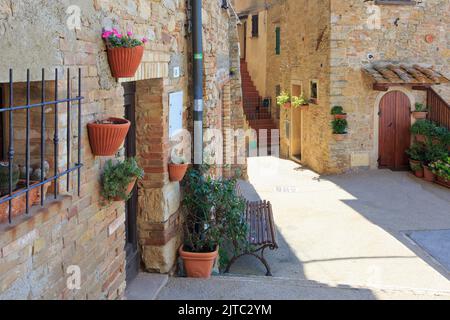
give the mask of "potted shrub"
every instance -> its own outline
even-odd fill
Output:
[[[206,173],[209,169],[205,166],[199,169],[190,169],[184,181],[184,197],[182,203],[185,214],[184,225],[184,243],[179,250],[180,256],[183,260],[186,273],[188,277],[199,278],[209,278],[220,249],[221,265],[226,266],[228,254],[225,248],[230,241],[236,245],[238,251],[247,246],[247,234],[248,226],[243,220],[242,215],[245,209],[245,200],[236,195],[236,179],[214,179]]]
[[[331,111],[331,115],[333,115],[335,119],[347,119],[347,115],[344,111],[343,107],[341,106],[334,106]]]
[[[187,161],[182,157],[176,156],[177,155],[172,155],[172,157],[171,161],[169,165],[169,175],[170,181],[174,182],[178,182],[182,181],[187,171],[188,167]]]
[[[416,141],[419,142],[424,143],[427,141],[427,137],[430,137],[433,131],[434,131],[434,127],[432,123],[430,121],[426,120],[418,120],[413,124],[411,128],[411,132],[414,136]]]
[[[140,168],[134,158],[128,158],[128,159],[114,163],[110,159],[106,163],[104,172],[102,176],[102,196],[109,201],[126,201],[130,199],[134,187],[137,181],[143,178],[144,172],[142,168]]]
[[[281,107],[285,107],[283,108],[288,109],[291,107],[291,98],[289,94],[287,92],[283,91],[280,96],[277,97],[277,105]]]
[[[332,121],[333,134],[336,141],[343,141],[345,138],[347,134],[347,131],[348,123],[346,119],[336,119]]]
[[[149,41],[145,38],[141,39],[141,40],[134,38],[132,32],[128,32],[126,35],[119,33],[115,28],[110,31],[108,30],[103,32],[102,37],[105,41],[107,46],[108,59],[111,70],[112,76],[116,78],[129,78],[134,77],[143,57],[145,43]]]
[[[95,121],[87,125],[90,144],[92,151],[95,156],[113,156],[119,149],[123,143],[127,135],[131,125],[130,121],[120,118],[107,118],[109,119]]]
[[[415,106],[415,111],[413,111],[413,117],[418,120],[427,118],[428,112],[427,108],[424,104],[420,103],[416,103]]]
[[[297,108],[303,106],[307,106],[308,104],[307,99],[302,95],[298,97],[296,96],[292,96],[291,101],[291,103],[292,107]]]
[[[434,182],[436,178],[435,174],[433,172],[431,167],[430,169],[430,164],[434,163],[437,161],[446,159],[448,153],[446,149],[443,145],[439,144],[435,144],[430,141],[425,145],[425,150],[423,158],[424,179],[429,182]]]
[[[414,143],[406,152],[408,155],[410,160],[410,165],[411,169],[418,178],[423,178],[424,176],[424,172],[423,168],[422,163],[425,157],[425,149],[423,145],[418,143]]]
[[[437,161],[430,166],[432,168],[433,172],[437,177],[437,182],[442,185],[448,188],[450,188],[450,157],[446,157],[446,159]]]

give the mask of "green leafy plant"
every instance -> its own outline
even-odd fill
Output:
[[[296,96],[292,96],[291,101],[292,105],[294,108],[298,108],[299,107],[307,104],[308,103],[306,98],[302,95],[298,97]]]
[[[430,169],[431,169],[433,173],[447,181],[450,181],[450,157],[446,157],[445,159],[436,161],[430,165]]]
[[[346,134],[347,132],[348,123],[346,119],[336,119],[332,121],[333,134]]]
[[[421,103],[415,103],[415,112],[427,112],[428,108],[423,104]]]
[[[417,135],[423,135],[428,137],[432,135],[435,129],[435,125],[431,122],[427,120],[418,120],[412,125],[411,129],[411,133]]]
[[[277,105],[279,106],[283,106],[287,103],[291,102],[291,98],[289,94],[287,92],[283,91],[277,98]]]
[[[406,151],[407,154],[411,160],[423,162],[425,159],[425,155],[426,151],[424,145],[422,144],[417,143],[413,143],[410,148]]]
[[[344,108],[341,106],[334,106],[331,110],[331,115],[345,115],[346,113],[344,112]]]
[[[128,186],[132,183],[134,179],[142,179],[144,175],[144,171],[138,165],[134,158],[128,158],[128,159],[114,163],[111,159],[106,163],[104,172],[102,176],[102,196],[107,200],[111,201],[118,197],[123,200],[127,200],[132,196],[127,193]]]
[[[427,166],[428,165],[436,161],[443,160],[447,158],[448,154],[447,148],[445,147],[441,144],[436,144],[430,141],[428,141],[424,146],[424,155],[422,160],[423,164]]]
[[[232,243],[237,247],[232,250],[240,251],[248,246],[247,241],[247,235],[248,227],[246,223],[243,219],[243,213],[245,209],[245,200],[237,195],[235,190],[237,181],[234,179],[215,179],[208,175],[209,167],[204,166],[199,169],[193,168],[188,171],[184,181],[184,197],[182,203],[185,214],[184,231],[184,250],[197,253],[213,252],[218,245],[220,249],[221,261],[225,264],[228,257],[228,253],[225,249],[228,243]]]

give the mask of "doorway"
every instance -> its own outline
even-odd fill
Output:
[[[5,128],[4,121],[4,114],[2,111],[0,114],[0,161],[6,160],[5,159],[5,149],[4,132]],[[0,88],[0,108],[3,108],[4,106],[3,100],[4,102],[3,95],[3,91],[1,87]]]
[[[379,168],[395,170],[407,170],[409,166],[409,162],[406,150],[410,147],[411,141],[410,135],[411,119],[411,104],[407,95],[400,91],[392,91],[384,95],[380,103],[379,110]]]
[[[295,108],[291,106],[291,124],[290,155],[291,159],[295,161],[300,162],[302,157],[302,108],[300,107]],[[302,87],[299,83],[292,86],[291,95],[298,97],[302,95]]]
[[[137,275],[139,271],[140,260],[138,247],[137,224],[138,194],[138,186],[136,184],[132,194],[132,198],[127,202],[126,207],[126,252],[127,256],[126,261],[127,264],[126,269],[127,280],[128,282],[134,279]],[[136,103],[136,82],[123,83],[124,91],[124,98],[125,118],[131,122],[131,126],[125,142],[126,156],[127,158],[136,156],[136,117],[135,113]]]

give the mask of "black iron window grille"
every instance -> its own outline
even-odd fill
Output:
[[[40,102],[32,104],[31,95],[31,82],[30,70],[27,70],[25,96],[26,103],[22,105],[15,105],[14,97],[14,74],[12,68],[9,72],[8,95],[8,106],[0,105],[0,121],[2,118],[1,129],[3,133],[1,139],[5,149],[4,156],[8,162],[1,162],[7,168],[9,176],[0,181],[6,184],[7,193],[0,194],[0,217],[6,213],[9,223],[12,223],[13,215],[13,202],[20,198],[25,198],[25,214],[29,214],[31,207],[36,203],[30,203],[30,193],[40,190],[39,204],[44,207],[44,189],[46,185],[53,184],[53,195],[56,200],[59,194],[58,182],[61,178],[66,177],[67,192],[70,192],[70,177],[72,173],[77,172],[77,182],[78,196],[80,195],[81,173],[82,164],[81,157],[81,122],[82,102],[83,98],[81,94],[81,69],[78,69],[78,79],[74,79],[78,84],[77,97],[72,97],[70,68],[67,72],[67,96],[60,99],[58,95],[59,89],[58,68],[54,74],[54,97],[46,97],[46,74],[43,68],[40,83]],[[16,173],[15,156],[16,152],[15,131],[15,115],[19,112],[23,112],[25,120],[25,146],[20,146],[25,149],[24,164],[24,179],[22,188],[16,189],[13,182],[17,180]],[[39,128],[31,128],[30,110],[40,113],[40,135],[39,148],[40,152],[38,168],[38,181],[31,181],[30,174],[31,157],[30,138],[31,130],[38,130]],[[67,166],[61,171],[59,164],[60,137],[59,124],[59,109],[60,105],[66,105],[67,116],[66,145]],[[49,126],[53,125],[54,131],[52,139],[53,149],[53,161],[52,168],[45,168],[49,165],[45,158],[47,146],[46,139],[47,128],[46,124],[48,116],[46,112],[49,108],[53,108],[53,118]],[[72,162],[72,142],[78,143],[77,160]],[[78,133],[76,137],[72,137],[72,120],[74,120]],[[77,119],[72,119],[72,111],[77,108]],[[9,128],[3,127],[6,122]],[[49,172],[46,177],[45,171]],[[71,139],[78,139],[76,142]]]

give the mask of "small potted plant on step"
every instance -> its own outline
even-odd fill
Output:
[[[95,156],[113,156],[117,152],[124,141],[127,135],[131,125],[130,121],[120,118],[109,118],[104,120],[100,120],[87,124],[90,144],[92,151]]]
[[[230,241],[237,245],[238,251],[245,248],[247,244],[247,224],[243,222],[242,215],[245,209],[245,201],[236,194],[236,179],[214,179],[207,174],[209,168],[205,166],[199,169],[190,169],[186,177],[184,187],[183,210],[185,214],[184,225],[184,244],[180,248],[179,252],[184,264],[184,268],[188,277],[197,278],[209,278],[220,250],[220,254],[224,267],[228,262],[225,248]]]
[[[126,201],[130,199],[136,182],[144,177],[144,171],[138,165],[134,158],[130,158],[123,161],[118,161],[114,164],[112,160],[107,160],[104,172],[102,176],[102,196],[109,201]]]
[[[420,103],[416,103],[415,106],[415,111],[413,111],[413,117],[418,120],[427,118],[428,112],[427,108],[424,104]]]
[[[347,134],[347,131],[348,123],[346,119],[336,119],[332,121],[333,134],[336,141],[343,141],[345,138]]]
[[[188,166],[187,162],[184,157],[181,157],[174,154],[172,154],[171,161],[169,165],[169,175],[170,181],[174,182],[178,182],[182,181],[187,171],[188,167]]]
[[[347,119],[347,115],[344,111],[343,107],[341,106],[334,106],[331,111],[331,115],[333,115],[335,119]]]
[[[410,163],[410,167],[411,169],[418,178],[423,178],[424,176],[424,172],[422,163],[425,158],[425,149],[423,145],[416,142],[405,152],[408,154]]]
[[[134,77],[143,57],[145,43],[149,41],[145,38],[141,39],[141,40],[134,38],[133,33],[128,31],[126,35],[118,32],[116,28],[111,30],[107,30],[103,32],[102,37],[106,42],[107,48],[108,59],[111,70],[112,76],[116,78],[130,78]]]
[[[291,98],[289,94],[287,92],[283,91],[277,98],[277,105],[281,107],[285,107],[283,108],[288,109],[291,107]]]

